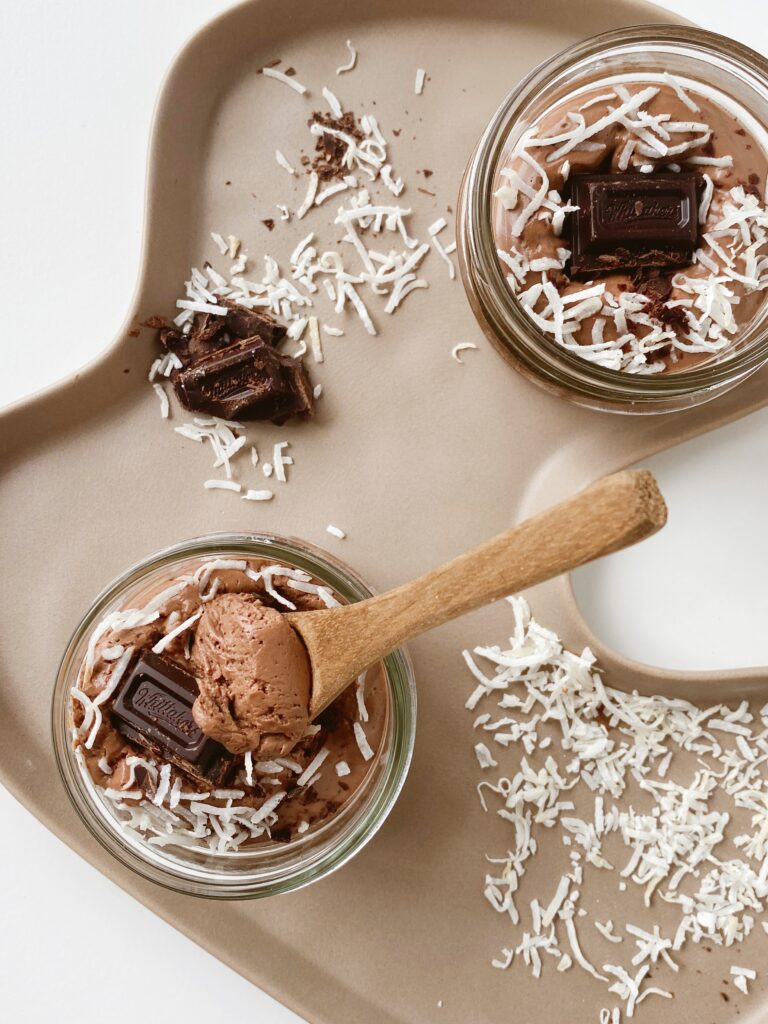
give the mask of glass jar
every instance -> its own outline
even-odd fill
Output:
[[[65,650],[54,689],[52,709],[53,744],[58,767],[68,794],[88,830],[120,862],[151,881],[179,892],[220,899],[256,898],[291,891],[322,878],[345,863],[367,843],[383,823],[403,786],[411,759],[415,731],[416,695],[411,661],[403,648],[393,652],[383,661],[389,700],[382,742],[361,785],[336,814],[317,827],[285,843],[270,842],[229,853],[205,853],[192,849],[150,846],[135,830],[123,828],[74,754],[70,689],[76,684],[92,628],[109,612],[131,605],[131,599],[152,586],[197,566],[201,560],[216,557],[247,557],[264,559],[303,570],[329,586],[342,600],[353,602],[372,596],[372,591],[353,571],[327,553],[299,540],[271,535],[223,534],[199,538],[170,547],[133,566],[105,589],[84,616]]]
[[[552,343],[532,322],[509,289],[496,252],[491,207],[493,184],[500,166],[525,129],[546,110],[577,89],[595,86],[609,74],[670,74],[703,82],[738,103],[752,117],[756,131],[768,133],[768,60],[729,38],[689,27],[652,25],[611,31],[571,46],[533,70],[505,99],[481,137],[465,171],[458,202],[458,252],[462,278],[473,312],[490,341],[523,375],[553,393],[594,410],[639,414],[676,411],[699,405],[733,388],[768,361],[768,300],[742,330],[733,347],[688,369],[652,375],[638,375],[596,366]]]

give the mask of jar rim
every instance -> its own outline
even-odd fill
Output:
[[[704,59],[714,56],[729,63],[731,75],[737,72],[765,96],[768,123],[768,60],[749,47],[716,33],[692,27],[645,24],[605,32],[569,46],[537,66],[510,91],[489,122],[471,158],[462,184],[459,213],[461,270],[467,292],[476,297],[483,318],[494,334],[491,339],[503,355],[532,373],[543,385],[562,391],[574,391],[587,401],[654,405],[677,401],[701,402],[703,392],[712,397],[753,373],[768,361],[768,325],[762,317],[755,340],[699,367],[655,375],[633,374],[596,365],[556,345],[527,317],[508,287],[498,259],[491,221],[492,182],[509,134],[521,112],[564,72],[626,46],[642,44],[659,52],[678,44]]]
[[[121,834],[120,823],[99,806],[76,759],[70,737],[68,695],[74,672],[79,670],[81,649],[93,626],[105,609],[150,575],[197,557],[204,558],[225,554],[285,561],[321,579],[349,602],[373,596],[375,591],[350,567],[330,553],[303,540],[270,533],[223,533],[205,535],[170,545],[134,563],[100,592],[83,616],[67,644],[58,669],[51,705],[52,740],[58,770],[69,798],[85,826],[103,848],[129,869],[161,886],[181,893],[217,899],[257,898],[292,891],[325,877],[348,861],[371,839],[389,814],[406,780],[415,740],[416,694],[412,664],[406,649],[400,647],[382,660],[389,696],[388,720],[382,743],[385,752],[373,767],[379,769],[376,778],[370,771],[356,793],[325,824],[286,844],[271,844],[252,849],[247,855],[250,862],[261,860],[261,865],[236,872],[234,856],[205,867],[151,850],[144,841]],[[217,869],[226,863],[227,871]]]

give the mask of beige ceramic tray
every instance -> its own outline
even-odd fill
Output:
[[[208,453],[182,440],[158,416],[157,400],[145,382],[152,332],[128,336],[139,319],[171,310],[189,266],[211,253],[209,230],[240,233],[254,255],[263,244],[285,259],[297,232],[267,234],[258,222],[288,191],[273,156],[276,143],[295,150],[304,142],[311,102],[254,73],[275,56],[294,64],[316,93],[327,82],[353,110],[372,101],[383,127],[404,129],[393,151],[396,165],[414,188],[416,168],[433,168],[434,203],[422,195],[420,229],[454,203],[462,167],[485,122],[509,87],[540,60],[579,38],[624,24],[669,19],[654,7],[616,0],[375,0],[318,4],[264,0],[240,6],[216,20],[188,44],[169,73],[157,110],[149,167],[145,249],[135,301],[122,335],[102,358],[68,381],[2,416],[2,683],[0,687],[0,768],[3,783],[54,832],[110,878],[207,949],[312,1021],[327,1024],[498,1022],[596,1024],[605,989],[575,970],[534,983],[520,967],[504,974],[488,965],[510,934],[480,895],[485,851],[506,848],[502,824],[481,815],[474,789],[477,774],[464,700],[471,686],[458,657],[463,646],[508,635],[509,617],[502,607],[488,608],[412,644],[421,702],[414,766],[400,802],[376,840],[342,872],[302,892],[265,901],[213,904],[153,888],[112,861],[81,826],[57,778],[49,736],[49,700],[57,663],[70,633],[93,596],[128,564],[169,543],[216,530],[269,530],[334,545],[324,527],[335,522],[350,534],[335,550],[380,589],[401,582],[509,526],[520,515],[600,475],[754,410],[768,398],[765,371],[713,405],[668,418],[625,419],[595,414],[562,403],[527,384],[489,348],[472,318],[461,288],[432,267],[430,291],[415,295],[374,340],[350,323],[346,338],[326,342],[325,393],[316,425],[262,430],[263,443],[285,436],[295,443],[294,479],[271,505],[253,505],[200,488],[209,468]],[[573,644],[593,643],[616,681],[698,695],[759,689],[759,671],[687,677],[624,664],[587,632],[565,580],[535,593],[535,611]],[[736,1005],[718,994],[733,956],[694,950],[676,984],[677,999],[645,1004],[637,1019],[713,1024],[736,1019]],[[739,1019],[766,1020],[768,986],[758,981]],[[362,54],[355,73],[335,78],[349,36]],[[555,850],[540,857],[534,871],[544,886],[559,875]],[[468,339],[479,343],[461,368],[449,357],[452,345]],[[422,97],[412,95],[415,67],[425,66],[431,78]],[[751,959],[766,955],[762,933]]]

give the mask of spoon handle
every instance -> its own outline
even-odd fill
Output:
[[[647,470],[618,472],[600,480],[578,494],[520,524],[417,579],[384,594],[334,611],[335,627],[332,637],[316,638],[326,650],[319,651],[307,636],[315,665],[333,664],[336,679],[349,681],[394,648],[420,634],[487,603],[552,578],[602,556],[634,544],[656,532],[666,522],[666,506],[653,477]],[[315,678],[317,698],[325,704],[325,680]],[[306,633],[308,624],[305,619],[301,633]]]

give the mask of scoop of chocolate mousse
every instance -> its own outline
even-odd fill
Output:
[[[282,614],[262,603],[256,595],[245,593],[224,593],[206,604],[198,626],[192,652],[192,661],[200,692],[193,709],[193,716],[199,727],[233,753],[253,752],[265,758],[286,755],[305,734],[309,723],[309,706],[311,686],[311,668],[305,646]]]

